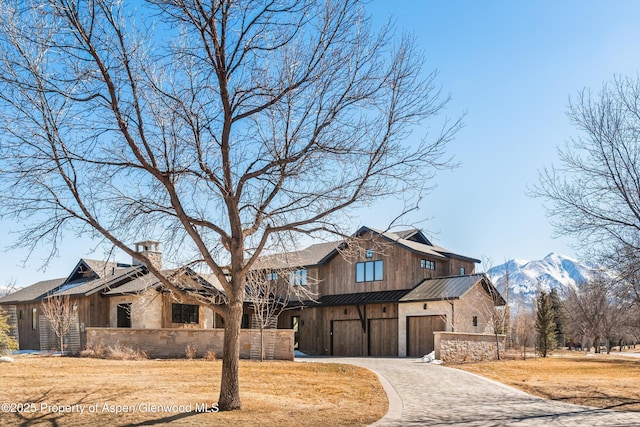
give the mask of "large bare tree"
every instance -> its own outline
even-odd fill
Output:
[[[547,200],[549,214],[553,217],[555,229],[559,234],[574,236],[580,241],[582,248],[601,256],[600,260],[607,263],[618,271],[626,264],[637,266],[640,255],[640,138],[640,77],[632,78],[616,76],[597,93],[585,88],[570,103],[568,116],[580,134],[559,150],[560,162],[559,166],[544,169],[540,175],[540,181],[532,193]],[[624,253],[624,264],[620,264],[619,253]]]
[[[376,198],[402,194],[415,203],[429,188],[435,169],[451,166],[443,150],[461,123],[445,121],[428,138],[424,120],[440,112],[445,103],[434,84],[435,73],[424,74],[422,60],[410,37],[396,37],[389,26],[374,32],[360,2],[353,0],[211,0],[152,0],[127,7],[127,2],[104,0],[66,0],[34,1],[6,0],[0,6],[0,56],[1,214],[21,221],[25,230],[17,245],[30,246],[47,243],[55,253],[61,234],[69,232],[97,236],[146,264],[167,288],[174,286],[168,277],[129,245],[138,239],[165,240],[165,258],[207,266],[225,288],[225,304],[210,306],[226,319],[219,409],[230,410],[241,408],[238,385],[239,335],[247,274],[260,255],[283,237],[345,231],[349,211],[369,205]],[[422,132],[418,142],[408,144],[407,137],[416,130]]]

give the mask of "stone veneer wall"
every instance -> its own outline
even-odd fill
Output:
[[[125,345],[134,349],[144,350],[150,357],[165,358],[185,358],[185,350],[188,345],[196,345],[199,358],[212,349],[218,357],[222,357],[224,333],[224,329],[142,329],[120,328],[86,328],[87,346],[95,346],[101,344],[105,346],[113,346],[117,344]],[[289,329],[279,329],[277,330],[265,330],[265,348],[267,348],[267,337],[275,332],[273,359],[282,360],[294,360],[294,331]],[[242,329],[240,333],[240,358],[247,359],[251,358],[252,343],[259,346],[260,340],[260,330],[252,329]]]
[[[460,333],[452,332],[434,332],[434,336],[435,358],[441,360],[445,363],[477,362],[497,359],[496,342],[496,336],[492,334]],[[505,343],[505,335],[498,335],[498,343],[501,357],[504,353]]]

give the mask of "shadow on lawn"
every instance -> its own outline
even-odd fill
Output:
[[[640,400],[617,396],[613,396],[602,393],[600,396],[585,396],[553,397],[549,398],[555,401],[573,403],[579,400],[581,405],[605,409],[609,409],[621,411],[640,412]]]
[[[151,425],[161,425],[172,422],[185,419],[190,417],[204,414],[206,412],[188,412],[175,414],[152,420],[148,420],[143,422],[139,422],[132,424],[125,424],[120,427],[150,426]]]
[[[38,396],[28,396],[24,398],[25,405],[31,404],[35,405],[35,411],[20,411],[11,412],[17,419],[16,425],[23,427],[39,424],[46,423],[52,426],[57,427],[61,425],[60,421],[68,414],[57,412],[51,408],[57,406],[69,406],[80,405],[85,407],[94,402],[98,398],[101,400],[119,397],[115,395],[110,396],[98,395],[91,393],[86,393],[76,401],[71,403],[67,402],[58,402],[59,396],[55,389],[51,388],[44,393]]]

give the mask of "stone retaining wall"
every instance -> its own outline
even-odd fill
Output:
[[[186,346],[191,345],[197,346],[197,356],[201,357],[212,349],[220,359],[223,349],[224,329],[142,329],[120,328],[86,328],[87,346],[95,346],[101,344],[105,346],[113,346],[118,344],[145,351],[150,357],[159,358],[184,358]],[[269,340],[275,340],[272,344],[273,351],[267,353],[268,358],[280,360],[294,360],[294,331],[289,329],[264,330],[265,348],[270,348]],[[260,345],[260,330],[254,329],[241,329],[240,334],[240,357],[244,359],[251,359],[252,347]],[[259,347],[257,352],[254,347],[253,355],[260,354]]]
[[[493,360],[497,359],[496,340],[496,336],[492,334],[458,333],[453,332],[434,332],[435,358],[441,360],[445,363],[456,363],[473,362]],[[498,342],[500,355],[504,354],[505,342],[505,335],[498,335]]]

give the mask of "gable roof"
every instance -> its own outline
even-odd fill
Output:
[[[355,234],[359,236],[368,232],[374,233],[411,251],[422,254],[438,258],[445,259],[449,257],[453,257],[464,260],[476,263],[482,262],[477,259],[457,254],[439,246],[433,245],[419,229],[413,229],[395,232],[378,230],[370,227],[363,226]]]
[[[40,299],[45,296],[53,290],[57,288],[65,282],[66,278],[60,278],[56,279],[48,280],[38,282],[32,285],[18,290],[10,294],[0,298],[0,304],[6,304],[27,302]]]
[[[256,264],[256,268],[269,268],[273,269],[293,267],[307,267],[322,264],[326,261],[327,257],[343,243],[342,241],[333,241],[314,244],[302,250],[279,254],[268,255],[261,257]]]
[[[146,274],[146,269],[142,264],[130,267],[114,269],[112,273],[103,276],[88,280],[83,280],[64,284],[61,288],[55,291],[53,295],[88,296],[100,291],[107,290],[111,288],[115,288],[134,279],[139,276]]]
[[[433,301],[452,299],[458,299],[473,287],[481,282],[483,288],[494,300],[496,306],[506,305],[505,301],[486,275],[481,273],[469,275],[444,277],[428,279],[422,281],[407,294],[400,299],[400,302]]]
[[[254,268],[261,269],[273,269],[297,267],[307,267],[321,265],[338,255],[340,248],[344,241],[334,241],[314,244],[302,250],[260,257]],[[481,260],[457,254],[439,246],[433,245],[429,239],[418,229],[411,229],[394,232],[380,230],[363,226],[353,235],[357,237],[369,232],[380,236],[388,241],[403,247],[410,251],[443,260],[452,257],[480,264]]]

